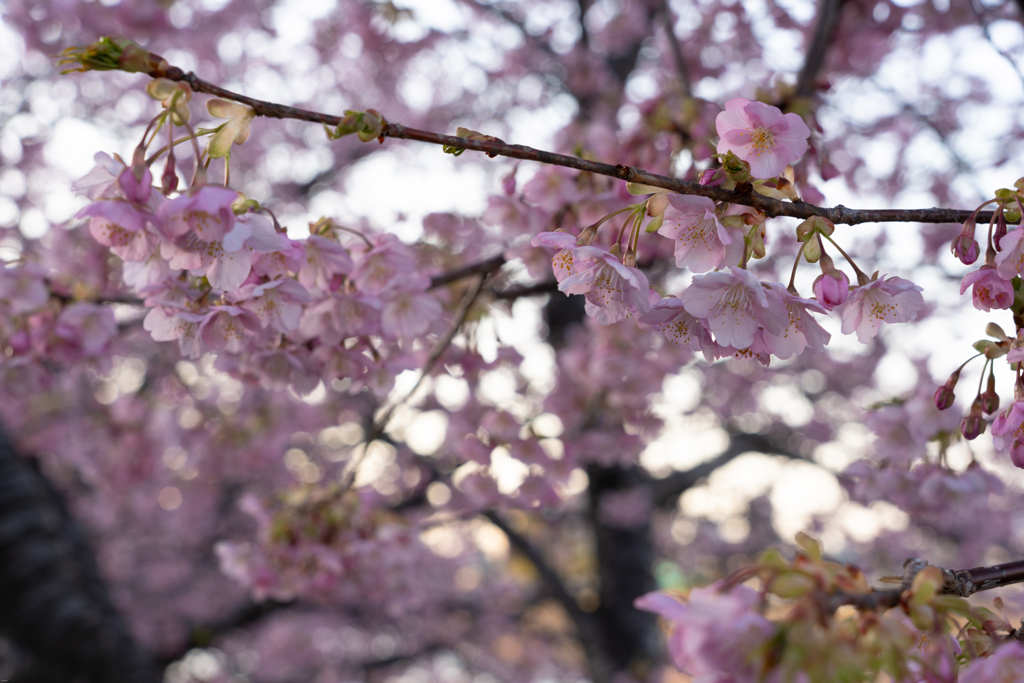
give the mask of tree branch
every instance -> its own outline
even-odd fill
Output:
[[[597,629],[592,616],[582,611],[560,578],[528,540],[509,526],[495,510],[489,510],[483,515],[504,533],[513,547],[531,562],[543,582],[566,611],[576,627],[580,644],[585,648],[593,679],[602,678],[608,667],[603,654],[597,649],[598,637]]]
[[[962,223],[972,215],[972,211],[946,208],[908,209],[851,209],[844,206],[822,207],[803,202],[784,202],[755,193],[749,186],[735,190],[709,186],[651,173],[634,167],[609,164],[491,140],[476,140],[415,129],[394,123],[387,123],[381,133],[381,138],[407,139],[482,152],[492,157],[500,156],[555,165],[659,188],[682,194],[704,196],[714,200],[753,207],[770,217],[783,216],[804,219],[820,215],[835,224],[850,225],[887,222],[944,223]],[[204,81],[194,74],[172,66],[164,70],[154,69],[151,75],[188,83],[194,90],[242,103],[253,108],[257,115],[271,118],[296,119],[332,126],[341,125],[341,117],[263,101],[237,94]],[[993,216],[990,210],[976,215],[977,221],[986,222]]]
[[[831,43],[835,28],[838,23],[844,0],[820,0],[816,25],[808,46],[803,66],[798,77],[795,95],[799,97],[810,97],[815,94],[818,89],[814,83],[820,71]]]
[[[688,470],[674,473],[664,478],[651,481],[652,496],[655,506],[660,508],[674,505],[681,494],[718,469],[742,454],[753,451],[766,454],[783,456],[799,459],[782,446],[783,437],[752,433],[735,433],[730,435],[730,443],[726,450],[719,455]]]
[[[680,42],[674,32],[674,16],[671,11],[669,0],[662,0],[661,13],[663,17],[668,42],[671,51],[682,90],[687,98],[692,97],[692,86],[686,62],[682,52],[682,48]]]

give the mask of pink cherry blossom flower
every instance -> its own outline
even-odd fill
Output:
[[[77,192],[83,193],[89,198],[94,200],[123,197],[123,193],[118,183],[118,178],[126,166],[119,158],[114,158],[104,152],[98,152],[94,157],[96,164],[87,174],[73,183],[72,188]]]
[[[788,165],[799,159],[806,151],[810,130],[798,114],[791,113],[783,115],[778,108],[759,102],[754,102],[741,98],[734,98],[726,103],[726,109],[716,117],[716,126],[720,139],[717,150],[721,154],[731,151],[750,164],[752,177],[766,179],[780,175]]]
[[[414,252],[394,235],[386,234],[373,237],[374,247],[356,255],[355,260],[356,264],[351,274],[352,279],[360,290],[367,293],[377,295],[389,290],[425,291],[429,286],[429,278],[421,273],[416,263]]]
[[[328,292],[331,288],[331,282],[335,275],[345,275],[351,272],[353,267],[353,261],[345,247],[337,242],[323,237],[312,235],[305,242],[306,261],[299,270],[298,279],[307,289],[317,289]]]
[[[754,334],[752,342],[747,347],[739,348],[715,344],[714,355],[715,359],[730,358],[741,360],[755,360],[766,367],[770,366],[772,351],[765,340],[766,334],[764,328],[759,327]]]
[[[974,659],[960,674],[958,679],[959,683],[1014,683],[1020,679],[1020,673],[1024,664],[1024,645],[1014,640],[1009,640],[997,648],[994,653],[987,656]]]
[[[148,167],[143,165],[141,169],[134,167],[126,167],[119,175],[117,181],[125,196],[130,202],[142,204],[148,201],[153,190],[152,181],[152,174]],[[137,177],[136,170],[140,171]]]
[[[269,219],[257,213],[247,213],[235,217],[236,226],[229,235],[225,237],[225,243],[229,242],[229,237],[239,230],[240,226],[245,228],[247,232],[238,234],[246,234],[243,244],[253,249],[255,253],[260,254],[275,253],[287,247],[285,236],[277,232]]]
[[[258,249],[254,249],[255,253],[252,269],[258,276],[276,279],[289,276],[293,273],[298,273],[307,261],[306,250],[304,242],[289,239],[286,235],[278,234],[280,249],[275,251],[263,252]]]
[[[877,335],[883,323],[907,322],[916,318],[918,313],[924,306],[921,287],[899,277],[886,278],[882,277],[852,290],[847,302],[838,309],[843,322],[841,331],[846,335],[856,331],[859,339],[862,343]]]
[[[825,309],[813,300],[800,298],[792,294],[780,283],[766,283],[770,297],[775,296],[781,299],[789,313],[789,324],[777,334],[765,331],[763,339],[773,355],[781,359],[787,359],[803,352],[809,346],[813,352],[819,353],[823,351],[831,336],[815,321],[810,312],[826,313]]]
[[[1024,241],[1024,228],[1018,228],[1008,232],[1000,241],[998,253],[995,260],[998,274],[1005,280],[1012,280],[1015,276],[1024,275]]]
[[[344,294],[337,292],[331,296],[306,308],[300,321],[299,334],[304,339],[314,339],[319,337],[323,344],[333,345],[347,338],[378,334],[380,330],[381,311],[383,304],[380,299],[357,292]]]
[[[985,265],[978,270],[968,274],[963,280],[960,293],[964,294],[968,287],[972,285],[972,296],[974,308],[988,312],[993,309],[1009,309],[1014,299],[1014,294],[1012,282],[1001,277],[995,267]]]
[[[238,306],[223,305],[211,307],[209,312],[200,324],[200,334],[207,350],[212,351],[226,350],[235,353],[245,350],[245,340],[251,335],[258,335],[261,328],[259,320],[255,314]]]
[[[577,245],[577,237],[568,233],[558,231],[541,233],[532,238],[531,245],[535,247],[550,247],[558,250],[551,261],[553,270],[556,280],[560,283],[575,272],[573,262],[573,251]]]
[[[696,273],[703,273],[728,264],[738,263],[742,257],[743,241],[738,235],[730,235],[715,214],[715,204],[710,198],[695,196],[670,194],[664,216],[664,221],[657,233],[674,240],[674,251],[677,268],[687,268]]]
[[[992,425],[993,442],[996,449],[1002,451],[1009,451],[1013,465],[1024,469],[1024,401],[1015,401],[1010,407],[998,415]]]
[[[153,254],[158,243],[157,236],[147,231],[147,223],[155,220],[155,216],[134,204],[121,200],[97,200],[76,213],[76,218],[91,217],[89,229],[90,233],[97,242],[111,248],[114,253],[125,261],[143,261]]]
[[[646,594],[637,599],[634,604],[638,609],[653,612],[670,622],[671,628],[668,645],[673,662],[684,672],[701,681],[756,681],[753,656],[775,632],[775,627],[758,610],[761,599],[755,591],[741,584],[721,593],[718,585],[712,583],[709,587],[692,590],[685,605],[668,594],[659,592]]]
[[[813,283],[813,292],[818,303],[828,311],[830,311],[846,302],[850,295],[849,278],[841,271],[837,269],[820,275]]]
[[[428,331],[432,323],[440,318],[443,310],[441,305],[434,296],[427,293],[419,293],[400,290],[392,293],[386,298],[381,318],[381,331],[391,338],[412,339]]]
[[[193,275],[205,275],[211,287],[221,291],[231,291],[242,285],[250,274],[253,254],[251,249],[239,246],[235,251],[228,251],[222,242],[207,242],[199,239],[193,234],[188,234],[174,242],[165,241],[161,243],[161,255],[169,261],[170,269],[190,271]]]
[[[753,341],[756,330],[761,326],[774,335],[782,332],[789,323],[789,312],[781,299],[774,299],[770,301],[761,283],[748,271],[732,266],[730,270],[697,275],[680,297],[685,309],[695,317],[707,321],[707,326],[718,344],[739,349],[748,347]]]
[[[598,321],[605,325],[620,320],[635,312],[645,313],[650,307],[650,289],[646,276],[638,269],[623,265],[611,252],[595,247],[577,247],[574,253],[574,265],[576,272],[562,281],[557,288],[568,294],[584,294],[591,306],[603,310],[606,316]]]
[[[244,285],[236,290],[235,296],[231,297],[235,302],[241,302],[242,307],[254,313],[259,319],[261,325],[265,328],[269,326],[286,334],[298,328],[304,304],[311,301],[310,295],[302,285],[294,280],[287,278],[256,285]]]
[[[178,341],[181,353],[191,358],[197,358],[202,355],[203,350],[200,342],[199,333],[200,324],[205,320],[205,316],[191,311],[181,304],[165,301],[157,301],[155,307],[150,310],[143,322],[143,328],[149,332],[155,341]]]
[[[650,327],[664,332],[667,339],[678,346],[685,346],[696,352],[701,352],[709,363],[713,362],[715,345],[710,333],[702,322],[687,312],[679,298],[671,297],[655,303],[650,310],[637,318],[637,323],[642,327]]]
[[[236,220],[231,205],[238,197],[238,192],[221,187],[204,186],[192,195],[183,195],[162,204],[157,213],[164,233],[170,237],[178,237],[186,234],[191,230],[197,238],[205,242],[220,242],[232,229]]]
[[[53,330],[53,335],[62,348],[62,355],[70,356],[69,360],[84,357],[93,357],[102,353],[111,339],[117,334],[118,328],[112,308],[88,302],[76,302],[63,310]]]
[[[6,303],[9,311],[15,315],[33,311],[45,305],[49,299],[49,291],[45,282],[46,271],[41,267],[32,263],[19,267],[4,267],[0,264],[0,310],[4,310],[2,304]]]

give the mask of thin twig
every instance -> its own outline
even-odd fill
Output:
[[[385,409],[375,421],[365,440],[368,444],[380,437],[397,408],[406,403],[415,393],[432,370],[441,356],[450,344],[466,319],[473,303],[481,290],[487,274],[479,274],[476,281],[467,291],[446,333],[435,345],[423,367],[416,383],[406,396]]]
[[[835,224],[853,225],[867,223],[902,222],[949,224],[965,222],[971,215],[972,211],[946,208],[908,209],[851,209],[844,206],[822,207],[803,202],[786,202],[757,194],[748,186],[744,189],[728,190],[655,174],[634,167],[598,162],[536,149],[521,145],[512,145],[491,140],[476,140],[415,129],[394,123],[387,123],[381,133],[381,138],[409,139],[434,144],[482,152],[490,156],[502,156],[560,166],[689,195],[705,196],[714,200],[753,207],[770,217],[783,216],[804,219],[820,215]],[[260,116],[302,120],[333,126],[341,125],[341,117],[263,101],[237,94],[204,81],[193,73],[186,73],[175,66],[162,70],[154,70],[151,75],[188,83],[194,91],[206,93],[248,105]],[[977,214],[977,221],[986,222],[993,216],[991,211]]]

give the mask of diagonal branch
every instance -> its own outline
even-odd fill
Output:
[[[673,506],[681,494],[718,469],[739,456],[752,451],[773,455],[779,455],[802,460],[784,447],[784,438],[779,435],[748,433],[735,433],[731,434],[729,445],[724,452],[712,459],[697,465],[688,470],[674,473],[664,478],[652,481],[651,488],[654,504],[658,507]]]
[[[659,188],[682,194],[704,196],[714,200],[753,207],[770,217],[784,216],[804,219],[820,215],[835,224],[855,225],[865,223],[900,222],[931,223],[962,223],[971,217],[972,211],[947,208],[909,209],[851,209],[844,206],[822,207],[803,202],[789,202],[778,200],[753,192],[749,185],[733,191],[651,173],[634,167],[609,164],[491,140],[477,140],[419,130],[394,123],[386,123],[379,138],[408,139],[461,149],[483,152],[491,157],[500,156],[555,165]],[[165,69],[153,69],[149,75],[188,83],[194,91],[210,94],[251,106],[259,116],[302,120],[332,126],[341,125],[341,117],[263,101],[237,94],[204,81],[194,74],[172,66]],[[986,222],[993,216],[991,211],[977,213],[976,220]]]
[[[580,644],[585,648],[593,679],[602,678],[601,673],[607,671],[607,664],[605,656],[598,648],[599,639],[596,624],[593,617],[582,610],[569,592],[564,583],[539,552],[524,536],[513,530],[495,510],[489,510],[483,515],[504,533],[513,547],[531,562],[543,582],[566,611],[576,627]]]
[[[818,89],[814,83],[823,65],[826,54],[832,42],[832,37],[839,20],[842,6],[845,0],[820,0],[816,24],[808,45],[805,60],[797,81],[796,97],[811,97]]]
[[[668,41],[678,75],[681,88],[687,98],[692,97],[692,85],[689,73],[680,42],[674,31],[675,18],[671,10],[669,0],[662,0],[661,14],[662,14]]]

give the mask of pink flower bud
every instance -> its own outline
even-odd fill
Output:
[[[850,284],[846,274],[839,270],[832,270],[819,276],[813,284],[813,289],[817,302],[829,311],[845,303],[850,295],[849,288]]]
[[[168,195],[176,189],[178,184],[178,179],[175,168],[175,157],[172,148],[169,152],[161,178],[161,188],[164,195]]]
[[[945,410],[952,406],[955,398],[954,391],[946,385],[942,385],[936,391],[934,397],[934,402],[938,410]]]
[[[1000,398],[996,391],[994,375],[990,374],[988,380],[986,390],[981,396],[982,407],[985,414],[992,414],[999,410],[1000,402]]]
[[[970,265],[977,261],[980,254],[980,248],[975,238],[975,223],[973,217],[966,221],[962,231],[953,241],[951,247],[952,254],[966,265]]]
[[[993,243],[996,249],[999,250],[1002,238],[1006,236],[1008,229],[1004,213],[1001,210],[998,215],[996,227],[993,238]]]
[[[962,419],[960,427],[962,433],[965,439],[972,440],[984,433],[986,428],[986,422],[982,417],[978,416],[968,415]]]

